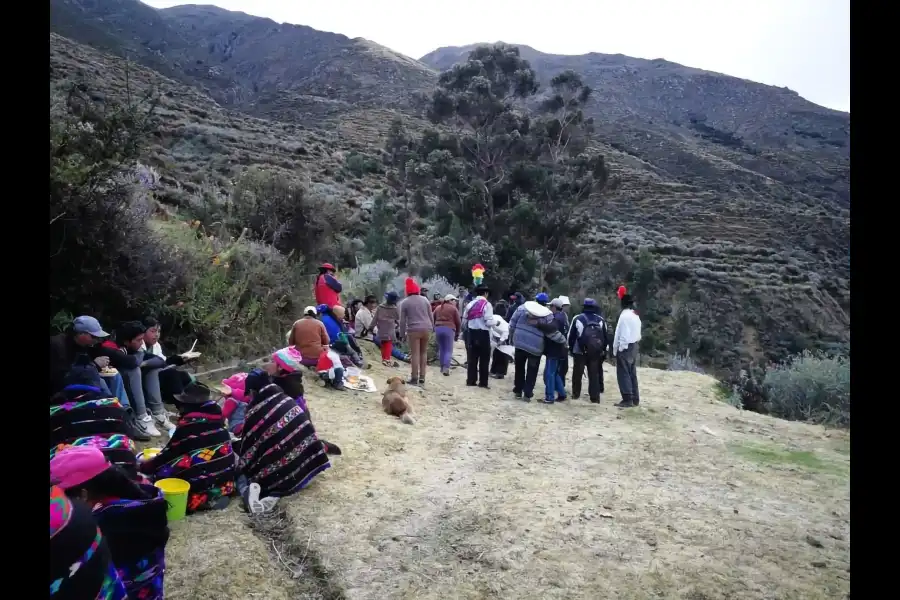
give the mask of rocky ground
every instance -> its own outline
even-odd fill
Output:
[[[491,391],[465,387],[461,369],[444,378],[432,367],[425,391],[411,391],[419,422],[411,427],[380,412],[380,394],[308,392],[309,406],[320,434],[341,445],[345,454],[307,489],[284,502],[275,515],[252,522],[235,506],[223,513],[194,516],[174,526],[169,552],[168,598],[239,598],[596,598],[611,595],[621,598],[845,598],[849,592],[849,434],[737,410],[717,400],[713,380],[700,374],[641,369],[642,407],[627,411],[617,410],[614,372],[607,367],[605,400],[599,407],[582,400],[551,406],[514,400],[510,380],[493,381]],[[379,365],[370,372],[380,386],[392,371]]]

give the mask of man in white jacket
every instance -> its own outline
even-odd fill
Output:
[[[621,300],[622,311],[616,325],[612,350],[616,360],[617,383],[623,400],[615,406],[622,408],[637,407],[640,403],[636,366],[638,350],[638,343],[641,339],[641,320],[634,310],[634,301],[631,295],[625,294]]]

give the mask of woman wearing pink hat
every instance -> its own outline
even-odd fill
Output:
[[[162,600],[165,565],[165,548],[169,535],[166,516],[167,505],[161,490],[151,485],[136,484],[119,466],[111,464],[99,448],[92,446],[73,446],[60,451],[50,461],[50,478],[69,498],[81,501],[92,507],[93,514],[110,550],[112,561],[130,597],[145,600]]]

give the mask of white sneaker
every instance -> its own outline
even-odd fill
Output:
[[[171,438],[171,432],[175,430],[176,426],[168,419],[167,415],[163,413],[164,414],[153,415],[153,419],[156,425],[161,429],[165,430]]]
[[[159,437],[163,434],[156,428],[154,424],[153,419],[149,414],[145,414],[137,418],[137,422],[138,426],[142,428],[148,435],[155,437]]]

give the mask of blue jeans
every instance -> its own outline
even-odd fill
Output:
[[[145,415],[160,415],[165,413],[159,390],[158,370],[148,371],[147,380],[152,384],[146,388],[144,380],[145,376],[140,367],[120,371],[123,381],[127,380],[126,388],[136,416],[139,418]]]
[[[556,400],[558,392],[560,398],[566,398],[563,380],[559,373],[559,366],[560,360],[547,356],[544,371],[545,398],[549,400]]]
[[[123,406],[127,408],[130,407],[129,401],[125,388],[123,379],[121,374],[110,377],[101,377],[104,384],[107,387],[110,394],[118,399]]]

